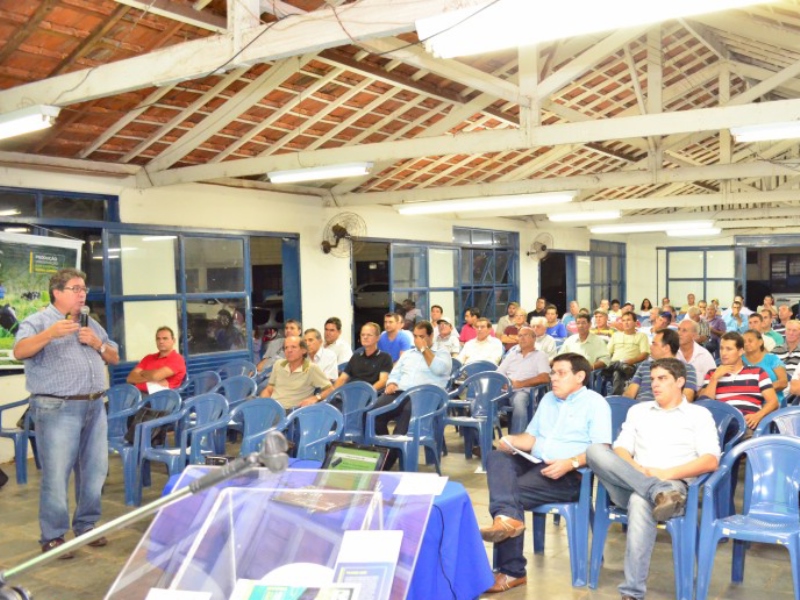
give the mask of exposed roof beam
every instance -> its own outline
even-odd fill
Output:
[[[226,19],[206,12],[202,12],[184,4],[177,3],[170,0],[114,0],[118,3],[176,21],[218,33],[225,33],[227,29]]]
[[[123,165],[112,163],[66,158],[60,158],[6,151],[0,151],[0,165],[8,167],[35,167],[40,170],[44,169],[58,171],[65,171],[79,173],[99,175],[106,175],[114,177],[127,177],[135,175],[141,171],[141,167],[132,165]],[[11,178],[2,179],[6,184],[10,184]]]
[[[452,6],[452,0],[362,0],[356,4],[345,5],[337,9],[325,8],[303,15],[288,17],[276,23],[255,27],[236,36],[233,32],[183,43],[159,51],[16,87],[0,92],[0,112],[7,112],[31,104],[50,104],[62,106],[149,87],[203,77],[218,70],[228,60],[225,69],[272,61],[377,37],[396,35],[414,30],[417,19],[439,14]],[[481,0],[462,0],[461,5],[478,5]],[[236,56],[236,48],[241,45],[244,49]]]
[[[627,215],[623,217],[624,224],[635,224],[659,222],[680,222],[690,220],[713,220],[717,226],[722,222],[734,222],[738,220],[774,219],[783,218],[800,217],[800,205],[792,208],[773,209],[769,208],[747,209],[738,208],[734,209],[683,211],[661,214],[640,215],[634,216]],[[543,214],[534,221],[539,222],[547,221],[553,227],[583,227],[591,225],[600,225],[589,220],[585,222],[575,223],[550,222],[547,215],[559,214],[557,212],[548,210],[547,214]],[[749,204],[749,202],[736,200],[735,204]],[[586,211],[586,216],[590,217],[593,211]],[[541,207],[536,210],[541,213]],[[614,224],[613,220],[607,224]],[[800,200],[799,193],[797,199]]]
[[[226,177],[247,176],[274,170],[294,169],[333,164],[340,162],[396,160],[453,154],[497,152],[517,148],[527,148],[634,138],[653,135],[662,136],[685,132],[715,131],[735,126],[748,125],[800,119],[800,99],[795,99],[736,106],[727,106],[666,113],[597,120],[589,122],[556,124],[535,128],[527,138],[520,131],[483,131],[337,148],[228,161],[219,164],[194,166],[162,172],[148,170],[153,186],[166,185]]]

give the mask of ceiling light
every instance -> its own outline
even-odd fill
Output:
[[[278,184],[320,180],[335,179],[368,175],[374,164],[370,162],[363,162],[361,163],[351,163],[323,166],[311,168],[269,172],[268,177],[271,183]]]
[[[5,139],[47,128],[53,125],[60,111],[59,107],[44,105],[37,105],[4,114],[0,114],[0,139]]]
[[[484,197],[413,203],[394,205],[394,209],[399,213],[405,215],[415,215],[480,211],[488,211],[515,208],[522,208],[566,203],[571,202],[577,191],[563,191],[559,192],[536,194],[524,194],[500,196],[488,196]]]
[[[682,229],[671,229],[666,232],[669,237],[693,237],[719,235],[721,232],[721,228],[715,227],[710,228],[696,229],[690,229],[686,230]]]
[[[141,241],[146,242],[156,241],[171,240],[177,239],[177,236],[173,235],[165,235],[161,236],[145,236],[141,238]]]
[[[20,210],[16,209],[11,209],[7,210],[1,210],[0,212],[0,216],[12,216],[20,214]]]
[[[582,212],[560,213],[552,214],[548,215],[548,219],[553,222],[574,222],[589,221],[612,220],[620,218],[621,212],[617,210],[611,211],[597,211],[593,212],[589,211]]]
[[[25,227],[5,227],[2,231],[9,233],[27,233],[30,231],[29,228]]]
[[[714,222],[710,220],[699,220],[697,221],[683,221],[663,222],[641,223],[634,223],[614,225],[605,225],[588,228],[592,234],[610,234],[633,233],[660,232],[665,232],[669,230],[696,230],[703,229],[707,230],[713,227]]]
[[[800,121],[794,121],[796,122],[774,123],[736,127],[731,128],[730,132],[734,137],[736,142],[745,143],[763,141],[775,141],[779,140],[800,138]]]
[[[592,0],[578,0],[550,4],[545,12],[539,3],[528,0],[497,0],[483,5],[449,12],[415,21],[419,39],[424,41],[427,50],[436,56],[443,58],[483,53],[586,34],[660,22],[676,18],[731,9],[766,2],[755,0],[672,0],[668,2],[648,2],[640,0],[609,0],[603,3]]]

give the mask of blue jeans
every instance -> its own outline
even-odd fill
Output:
[[[516,434],[524,432],[530,422],[529,413],[530,407],[532,400],[530,389],[520,389],[514,391],[509,399],[503,401],[507,407],[509,404],[512,408],[512,415],[509,427],[509,434]]]
[[[666,481],[646,475],[616,454],[610,446],[603,444],[592,444],[587,451],[587,463],[604,485],[612,502],[619,507],[627,508],[628,518],[627,542],[624,567],[625,581],[618,589],[622,595],[629,595],[638,599],[644,598],[651,557],[655,542],[657,521],[653,518],[652,513],[655,498],[659,493],[676,490],[685,494],[687,490],[686,482],[672,480]]]
[[[541,504],[577,501],[580,494],[581,475],[576,472],[571,472],[556,480],[541,475],[541,470],[547,466],[545,463],[534,464],[518,456],[509,455],[500,451],[493,451],[488,455],[487,470],[487,479],[490,495],[489,509],[492,517],[503,515],[524,522],[524,511]],[[495,570],[513,577],[525,576],[526,560],[523,555],[524,534],[495,545]]]
[[[38,449],[42,465],[39,516],[42,544],[56,538],[63,537],[70,528],[78,535],[92,529],[101,516],[101,492],[108,470],[107,422],[102,400],[85,401],[79,400],[63,400],[45,396],[32,396],[32,403]],[[70,527],[68,500],[68,488],[70,473],[74,470],[76,506]]]

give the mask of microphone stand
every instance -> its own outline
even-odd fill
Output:
[[[221,468],[192,482],[187,486],[174,491],[146,505],[136,509],[63,544],[54,549],[28,560],[17,566],[0,572],[0,600],[32,600],[30,592],[20,587],[8,586],[7,580],[29,570],[51,562],[63,555],[86,545],[107,534],[143,519],[164,507],[172,504],[188,496],[205,490],[229,479],[259,466],[265,466],[272,472],[282,472],[287,468],[288,456],[283,452],[268,454],[254,452],[247,456],[234,460]]]

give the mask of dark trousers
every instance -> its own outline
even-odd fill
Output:
[[[603,380],[612,380],[612,395],[622,395],[624,391],[626,382],[634,375],[636,367],[620,361],[614,361],[602,370]]]
[[[502,515],[524,522],[524,512],[540,504],[578,501],[580,493],[581,476],[577,471],[570,472],[559,479],[551,479],[541,474],[542,469],[546,467],[546,463],[534,464],[521,457],[495,450],[489,454],[487,466],[487,479],[490,495],[489,509],[492,517]],[[513,577],[525,576],[526,560],[523,555],[524,534],[495,545],[495,561],[494,568],[498,571]]]
[[[376,435],[389,435],[389,430],[388,426],[391,421],[395,421],[395,425],[393,435],[404,434],[408,432],[411,415],[411,405],[408,398],[393,410],[375,417],[375,431]],[[376,408],[386,406],[392,403],[403,392],[399,390],[393,394],[384,394],[378,397],[375,403],[371,408]],[[399,450],[391,448],[384,466],[384,470],[391,470],[399,457]],[[412,458],[416,461],[416,456]]]

